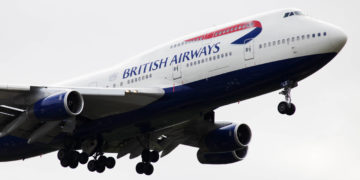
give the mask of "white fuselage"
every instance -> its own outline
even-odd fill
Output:
[[[341,30],[329,24],[317,20],[308,16],[296,13],[288,17],[284,17],[285,13],[301,11],[290,9],[286,9],[258,15],[220,26],[208,29],[201,32],[190,35],[162,45],[126,61],[112,68],[58,84],[58,86],[97,87],[119,88],[134,87],[154,87],[169,88],[176,86],[183,85],[238,70],[277,61],[294,58],[318,54],[331,53],[338,53],[346,42],[346,36]],[[261,22],[261,32],[253,38],[252,36],[250,42],[243,44],[232,44],[235,40],[240,38],[253,31],[256,27],[247,27],[241,30],[228,33],[214,37],[214,33],[218,33],[219,30],[226,29],[235,25],[246,25],[255,21]],[[189,58],[184,58],[185,53],[193,51],[197,50],[201,51],[204,48],[206,52],[197,57]],[[189,41],[197,37],[204,37],[212,33],[213,38],[209,38],[190,42]],[[155,68],[154,62],[156,61],[161,68]],[[177,62],[172,61],[175,55],[177,59]]]

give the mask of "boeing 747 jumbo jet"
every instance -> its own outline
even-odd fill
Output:
[[[157,47],[109,69],[61,83],[48,86],[26,86],[4,85],[0,86],[0,161],[10,161],[24,159],[55,151],[63,167],[75,168],[80,164],[87,164],[89,171],[101,173],[115,166],[115,157],[105,157],[105,153],[117,153],[117,159],[129,154],[131,159],[141,156],[141,161],[136,166],[137,173],[149,175],[153,173],[153,164],[171,152],[180,144],[198,148],[197,158],[201,164],[226,164],[240,161],[245,158],[251,137],[251,130],[247,125],[214,121],[214,110],[222,106],[278,90],[285,96],[285,100],[278,105],[278,111],[285,115],[294,115],[295,107],[291,100],[290,91],[300,81],[319,70],[334,58],[344,46],[348,37],[337,27],[305,15],[298,9],[284,9],[257,15],[189,35]]]

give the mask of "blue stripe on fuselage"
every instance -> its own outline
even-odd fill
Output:
[[[250,32],[238,39],[231,43],[232,44],[245,44],[249,42],[260,34],[262,30],[263,29],[258,27],[256,28]]]

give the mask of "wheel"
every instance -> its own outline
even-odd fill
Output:
[[[67,151],[64,149],[60,149],[57,154],[58,159],[61,160],[65,159],[67,154]]]
[[[89,171],[94,172],[96,169],[96,161],[94,160],[92,160],[88,162],[87,166]]]
[[[74,160],[70,163],[69,167],[70,165],[70,168],[74,169],[77,168],[77,167],[79,163],[78,161]]]
[[[116,162],[114,158],[113,157],[110,157],[106,158],[106,161],[105,166],[110,169],[111,169],[115,166]]]
[[[154,169],[152,164],[148,163],[146,163],[144,167],[144,173],[147,175],[151,175],[153,173]]]
[[[278,110],[280,114],[285,114],[286,113],[288,109],[288,106],[287,102],[283,102],[285,101],[281,102],[278,104]]]
[[[75,151],[71,151],[70,153],[69,151],[70,157],[73,161],[74,161],[78,162],[80,154],[79,152]]]
[[[88,154],[84,152],[83,152],[79,155],[78,159],[81,164],[86,164],[88,162],[88,158],[89,158]]]
[[[286,114],[290,116],[294,114],[296,110],[296,108],[294,104],[292,103],[291,102],[290,107],[288,107]]]
[[[68,167],[70,163],[68,160],[69,159],[64,158],[66,159],[62,159],[60,162],[62,167]]]
[[[101,173],[105,171],[105,164],[101,162],[97,161],[96,164],[96,171],[99,173]]]
[[[143,163],[144,162],[150,162],[150,151],[148,149],[144,149],[141,155]]]
[[[159,160],[159,153],[157,151],[153,151],[150,153],[151,161],[151,162],[155,163],[156,162]]]
[[[139,174],[143,174],[144,173],[144,169],[145,163],[141,162],[137,164],[136,167],[136,172]]]

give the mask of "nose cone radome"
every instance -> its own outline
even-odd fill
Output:
[[[332,41],[333,51],[337,53],[341,51],[341,50],[345,45],[347,41],[347,36],[344,32],[344,31],[338,28],[335,28],[333,33],[335,33],[332,36]]]

